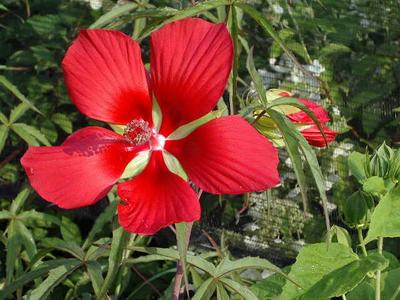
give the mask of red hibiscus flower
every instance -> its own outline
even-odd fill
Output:
[[[285,113],[288,118],[294,123],[300,132],[308,142],[311,145],[318,147],[325,147],[326,144],[322,134],[310,116],[301,110],[291,106],[280,106],[278,111]],[[324,108],[313,101],[297,98],[297,100],[301,102],[312,111],[321,124],[327,139],[328,144],[334,140],[338,133],[339,132],[332,131],[324,125],[326,122],[330,121],[330,117]],[[273,139],[275,139],[275,144],[281,146],[280,140],[282,137],[278,131],[276,125],[268,115],[264,115],[257,123],[256,126],[260,132]],[[274,89],[266,91],[268,101],[270,102],[281,97],[292,97],[291,93],[285,91]],[[256,114],[260,112],[256,110]]]
[[[188,180],[207,192],[218,194],[237,194],[268,189],[280,183],[277,169],[278,159],[277,152],[269,141],[238,115],[216,118],[198,127],[185,136],[171,135],[179,128],[206,115],[213,109],[224,92],[232,65],[233,53],[232,41],[225,24],[212,24],[200,19],[184,19],[165,26],[151,36],[150,75],[145,69],[141,59],[140,47],[135,41],[120,32],[109,30],[82,30],[78,38],[69,49],[63,61],[63,69],[70,98],[82,113],[93,119],[125,126],[124,135],[99,127],[86,127],[69,136],[61,146],[49,147],[30,147],[21,160],[32,185],[43,198],[63,208],[67,209],[90,205],[104,197],[121,177],[132,162],[142,162],[144,168],[131,179],[118,185],[118,194],[123,201],[118,207],[120,224],[128,231],[140,234],[152,234],[169,224],[199,220],[201,211],[199,201]],[[188,179],[178,172],[172,172],[168,162],[171,157],[180,163]]]

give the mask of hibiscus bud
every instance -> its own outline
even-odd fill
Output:
[[[373,197],[371,195],[359,190],[349,197],[346,202],[344,212],[345,221],[349,227],[352,227],[364,229],[368,227],[371,219],[371,215],[374,209],[375,205]]]
[[[319,129],[310,116],[298,108],[290,105],[279,105],[272,108],[284,114],[292,121],[299,131],[311,145],[319,147],[325,147],[326,145],[324,138]],[[273,140],[276,146],[284,146],[282,136],[276,124],[268,114],[264,114],[258,121],[255,126],[262,134]],[[320,123],[325,134],[328,144],[333,141],[338,133],[330,130],[330,129],[322,124],[330,121],[329,116],[323,107],[312,101],[299,98],[296,99],[299,101],[312,111]],[[270,103],[279,98],[284,97],[293,97],[292,93],[282,90],[276,89],[266,90],[267,103]],[[253,113],[255,119],[262,113],[262,110],[256,110]]]
[[[372,157],[369,164],[369,168],[371,173],[371,176],[377,176],[383,178],[388,178],[389,168],[391,164],[392,157],[394,156],[394,152],[391,148],[387,146],[385,142],[383,142],[383,143]]]

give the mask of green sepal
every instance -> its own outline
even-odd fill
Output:
[[[121,135],[123,135],[124,131],[125,131],[126,125],[120,125],[108,123],[109,125],[112,129],[115,132]]]
[[[162,122],[162,113],[158,103],[155,97],[156,96],[153,96],[152,109],[152,115],[154,130],[155,128],[156,132],[159,132]]]
[[[144,170],[150,160],[151,152],[152,151],[148,150],[140,153],[131,161],[129,162],[120,178],[126,179],[124,178],[131,178],[138,175],[139,174]]]
[[[178,128],[167,137],[167,140],[178,140],[187,137],[189,134],[202,125],[222,116],[223,112],[223,110],[215,110],[217,111],[212,111],[206,115],[196,120],[182,126]]]
[[[163,153],[163,157],[166,165],[169,170],[170,171],[175,174],[179,176],[186,181],[188,181],[188,177],[187,174],[177,158],[166,150],[164,150]]]

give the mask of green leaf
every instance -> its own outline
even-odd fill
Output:
[[[273,299],[278,296],[282,293],[283,286],[284,286],[287,280],[286,278],[276,273],[268,277],[259,281],[255,284],[250,287],[250,289],[259,299],[263,299],[268,300]],[[291,270],[287,267],[284,274],[286,274]],[[240,300],[240,297],[235,297],[231,300]]]
[[[67,252],[71,254],[82,261],[84,261],[85,255],[85,254],[83,251],[75,242],[71,241],[64,241],[60,243],[59,243],[54,246],[54,248],[58,250]]]
[[[111,221],[116,212],[117,206],[119,202],[117,201],[111,201],[109,205],[96,219],[82,247],[82,249],[87,249],[92,244],[95,239],[96,235],[100,233],[103,228],[105,224]]]
[[[258,299],[251,291],[247,286],[237,283],[237,282],[227,278],[220,278],[219,280],[228,287],[233,290],[238,294],[245,300],[258,300]]]
[[[13,130],[23,139],[30,145],[35,146],[39,146],[38,142],[36,141],[38,140],[43,144],[47,146],[51,146],[50,142],[46,139],[46,138],[39,130],[32,126],[22,123],[14,123],[9,127]]]
[[[136,293],[153,281],[167,274],[176,272],[176,268],[172,268],[172,269],[165,270],[156,274],[145,281],[138,286],[125,300],[134,299],[136,298],[132,298]]]
[[[71,134],[73,130],[73,126],[71,121],[66,114],[56,113],[51,116],[51,120],[56,124],[64,131],[69,134]]]
[[[231,114],[236,114],[237,92],[237,83],[239,63],[239,49],[238,44],[239,29],[237,17],[237,8],[232,4],[229,8],[229,12],[228,27],[233,41],[234,51],[234,55],[232,71],[232,76],[230,76],[230,83],[232,90],[230,94]]]
[[[229,260],[229,256],[225,256],[225,257],[217,267],[216,269],[215,276],[220,277],[232,272],[244,269],[251,269],[249,268],[258,269],[266,269],[273,272],[281,275],[285,277],[290,280],[291,280],[281,269],[268,261],[268,260],[257,257],[248,257],[233,261]]]
[[[400,186],[396,190],[391,193],[388,193],[383,197],[375,208],[374,212],[372,213],[370,227],[367,236],[362,244],[365,245],[375,239],[379,236],[384,237],[400,237]]]
[[[8,126],[4,125],[0,125],[0,153],[1,153],[5,145],[6,141],[8,137],[9,130]]]
[[[104,283],[101,288],[99,294],[97,295],[97,299],[103,298],[112,284],[113,284],[120,266],[122,262],[123,258],[123,253],[129,238],[129,233],[121,226],[117,226],[113,231],[113,236],[111,245],[111,249],[108,262],[109,266],[107,274]]]
[[[28,105],[29,107],[30,108],[40,114],[42,114],[23,94],[19,91],[17,87],[12,84],[7,78],[1,75],[0,76],[0,84],[1,84],[17,97],[20,101]]]
[[[195,294],[192,298],[192,300],[209,300],[214,293],[215,290],[217,285],[217,280],[214,278],[209,278],[198,288]]]
[[[0,121],[5,125],[9,125],[9,121],[7,117],[0,111]]]
[[[12,282],[13,277],[17,259],[21,249],[21,238],[19,234],[17,223],[19,221],[11,220],[9,224],[8,229],[6,247],[7,251],[6,258],[6,271],[5,286]]]
[[[318,119],[311,110],[302,103],[296,98],[288,97],[284,97],[276,99],[267,107],[270,108],[274,108],[279,111],[279,107],[282,106],[287,106],[287,105],[295,107],[300,109],[306,113],[314,122],[317,126],[325,140],[326,144],[328,144],[325,133],[323,129],[321,124]]]
[[[63,223],[56,217],[52,215],[40,212],[38,212],[34,210],[29,210],[31,211],[25,211],[18,215],[18,219],[21,220],[25,220],[23,219],[29,220],[33,220],[45,222],[50,222],[55,224],[61,227],[64,227],[64,230],[69,231],[71,235],[72,233],[73,235],[73,231]]]
[[[10,124],[14,123],[16,121],[29,109],[29,105],[25,103],[22,103],[12,109],[11,111],[9,120]]]
[[[13,213],[12,215],[9,211],[3,210],[1,211],[0,212],[0,220],[6,219],[10,219],[14,217]]]
[[[183,125],[178,128],[173,132],[165,139],[169,140],[178,140],[186,137],[196,129],[202,125],[222,116],[223,111],[219,110],[215,111],[212,111],[206,115],[198,119],[187,124]]]
[[[34,238],[33,238],[32,234],[28,229],[22,222],[18,221],[17,220],[17,225],[19,233],[21,237],[21,241],[25,248],[27,252],[29,259],[35,258],[34,257],[37,252],[37,249]]]
[[[137,20],[143,18],[152,19],[157,23],[160,23],[163,19],[170,16],[174,16],[179,10],[169,7],[164,7],[162,8],[148,9],[142,10],[138,10],[134,12],[122,16],[117,20],[108,25],[107,28],[117,28],[127,23],[135,21],[135,29],[138,21],[142,21],[140,23],[145,20]],[[142,33],[143,29],[143,22],[140,27],[139,25],[132,36],[134,39],[138,37],[138,35]],[[148,21],[150,28],[155,25]]]
[[[143,263],[155,261],[176,261],[177,259],[162,255],[154,254],[147,254],[149,255],[142,256],[135,258],[128,259],[123,262],[125,263],[129,263],[129,264],[133,263],[134,264],[139,263]]]
[[[331,228],[331,239],[333,239],[333,242],[336,242],[344,245],[350,248],[352,247],[352,240],[350,235],[346,229],[342,227],[335,225],[334,224]]]
[[[284,287],[281,295],[277,299],[282,300],[297,299],[300,295],[304,293],[326,275],[333,271],[354,261],[358,260],[358,256],[349,248],[341,244],[336,243],[332,243],[327,250],[327,243],[318,243],[320,244],[305,245],[300,251],[296,259],[296,261],[292,266],[289,277],[301,286],[302,289],[300,289],[290,281],[287,281]]]
[[[219,6],[230,5],[230,1],[210,1],[206,2],[202,2],[202,3],[192,7],[190,7],[181,11],[177,13],[172,17],[167,19],[158,25],[154,27],[152,27],[142,32],[142,37],[138,40],[141,40],[148,36],[151,33],[172,22],[182,19],[195,16],[203,11],[208,11]]]
[[[326,227],[328,232],[327,239],[329,244],[330,227],[328,211],[327,210],[327,204],[328,202],[326,194],[326,190],[325,181],[317,159],[316,155],[314,151],[303,136],[299,132],[296,127],[287,117],[280,113],[274,110],[269,108],[267,112],[273,119],[278,126],[284,137],[286,141],[291,141],[291,146],[293,149],[296,143],[301,150],[309,166],[314,179],[323,204]],[[298,163],[296,160],[294,163]]]
[[[378,270],[384,270],[390,262],[379,253],[374,253],[360,260],[357,260],[346,265],[326,275],[297,299],[302,300],[324,300],[333,297],[338,297],[354,289],[364,278],[369,272],[374,272]]]
[[[27,187],[23,189],[12,202],[9,210],[11,214],[16,215],[17,215],[24,204],[26,200],[31,192],[31,188]]]
[[[251,16],[275,41],[284,51],[287,55],[298,68],[306,75],[311,78],[315,78],[319,83],[321,81],[317,78],[316,78],[300,64],[292,52],[270,24],[263,18],[262,14],[255,9],[251,6],[243,3],[235,3],[235,5]]]
[[[375,289],[369,284],[365,282],[363,282],[352,290],[349,294],[346,295],[346,299],[349,300],[361,300],[359,299],[366,300],[375,300]]]
[[[129,2],[111,10],[96,20],[89,28],[91,29],[104,27],[106,25],[117,19],[121,16],[138,7],[138,4],[134,2]]]
[[[358,152],[353,152],[349,155],[348,160],[348,164],[351,172],[354,177],[361,183],[363,183],[367,178],[367,176],[365,170],[366,161],[366,157],[365,155]]]
[[[188,280],[186,255],[187,251],[187,243],[188,225],[185,221],[180,223],[175,223],[176,231],[177,245],[179,253],[180,262],[182,267],[183,275],[185,281],[185,285],[187,292],[188,290]]]
[[[144,253],[159,255],[174,259],[175,261],[180,259],[178,251],[172,249],[168,249],[151,247],[138,247],[127,247],[127,249]],[[187,263],[196,267],[197,268],[206,272],[212,276],[214,276],[215,272],[215,268],[213,264],[202,258],[198,256],[190,255],[187,254],[186,257]],[[130,263],[131,260],[127,259],[125,263]]]
[[[50,15],[37,15],[33,16],[28,19],[27,24],[31,25],[34,31],[39,35],[43,37],[54,36],[54,35],[61,36],[65,36],[66,32],[66,30],[61,24],[61,20],[58,15],[52,15],[48,14]]]
[[[217,299],[220,300],[230,300],[230,299],[229,295],[223,285],[224,284],[218,283],[217,286]]]
[[[80,230],[77,224],[74,222],[68,217],[64,215],[63,214],[61,221],[64,225],[64,226],[60,228],[61,233],[62,237],[65,241],[70,241],[76,243],[77,245],[81,245],[82,243],[82,239]],[[65,229],[68,228],[68,230]]]
[[[268,103],[266,95],[262,81],[260,76],[254,64],[253,55],[253,46],[250,50],[246,63],[246,67],[251,76],[253,82],[254,82],[257,92],[260,101],[264,107],[268,107]]]
[[[104,282],[104,279],[102,275],[101,267],[99,263],[100,262],[94,261],[90,261],[86,262],[86,265],[93,288],[96,296],[98,295],[102,286]]]
[[[67,265],[73,262],[78,263],[82,263],[78,260],[74,259],[61,259],[57,260],[53,260],[44,262],[37,268],[33,270],[14,280],[0,291],[0,300],[4,300],[18,289],[22,288],[24,286],[33,280],[47,273],[51,270],[60,266]]]
[[[385,183],[384,182],[383,178],[377,176],[373,176],[371,177],[370,177],[363,182],[363,190],[368,193],[370,193],[376,195],[384,194],[386,191]]]
[[[81,261],[76,260],[72,260],[67,262],[60,266],[54,269],[50,270],[49,275],[41,284],[30,293],[26,295],[28,300],[45,300],[50,294],[54,288],[58,285],[73,272],[83,264]]]

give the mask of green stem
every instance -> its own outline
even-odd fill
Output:
[[[380,300],[381,298],[380,284],[381,276],[381,272],[379,269],[376,274],[376,278],[375,295],[375,300]],[[379,254],[382,254],[383,250],[383,237],[378,237],[378,250]]]
[[[347,300],[345,293],[344,295],[343,293],[342,298],[343,300]]]
[[[393,295],[390,300],[396,300],[398,295],[400,294],[400,284],[397,289]]]
[[[364,241],[362,230],[361,228],[357,228],[358,234],[358,236],[360,244],[363,254],[364,257],[367,257],[367,251],[365,245],[363,245],[363,241]]]
[[[298,34],[300,42],[306,55],[307,59],[309,64],[312,64],[312,60],[309,54],[299,27],[298,23],[296,19],[293,15],[293,12],[287,0],[285,2],[288,13],[292,20]]]

